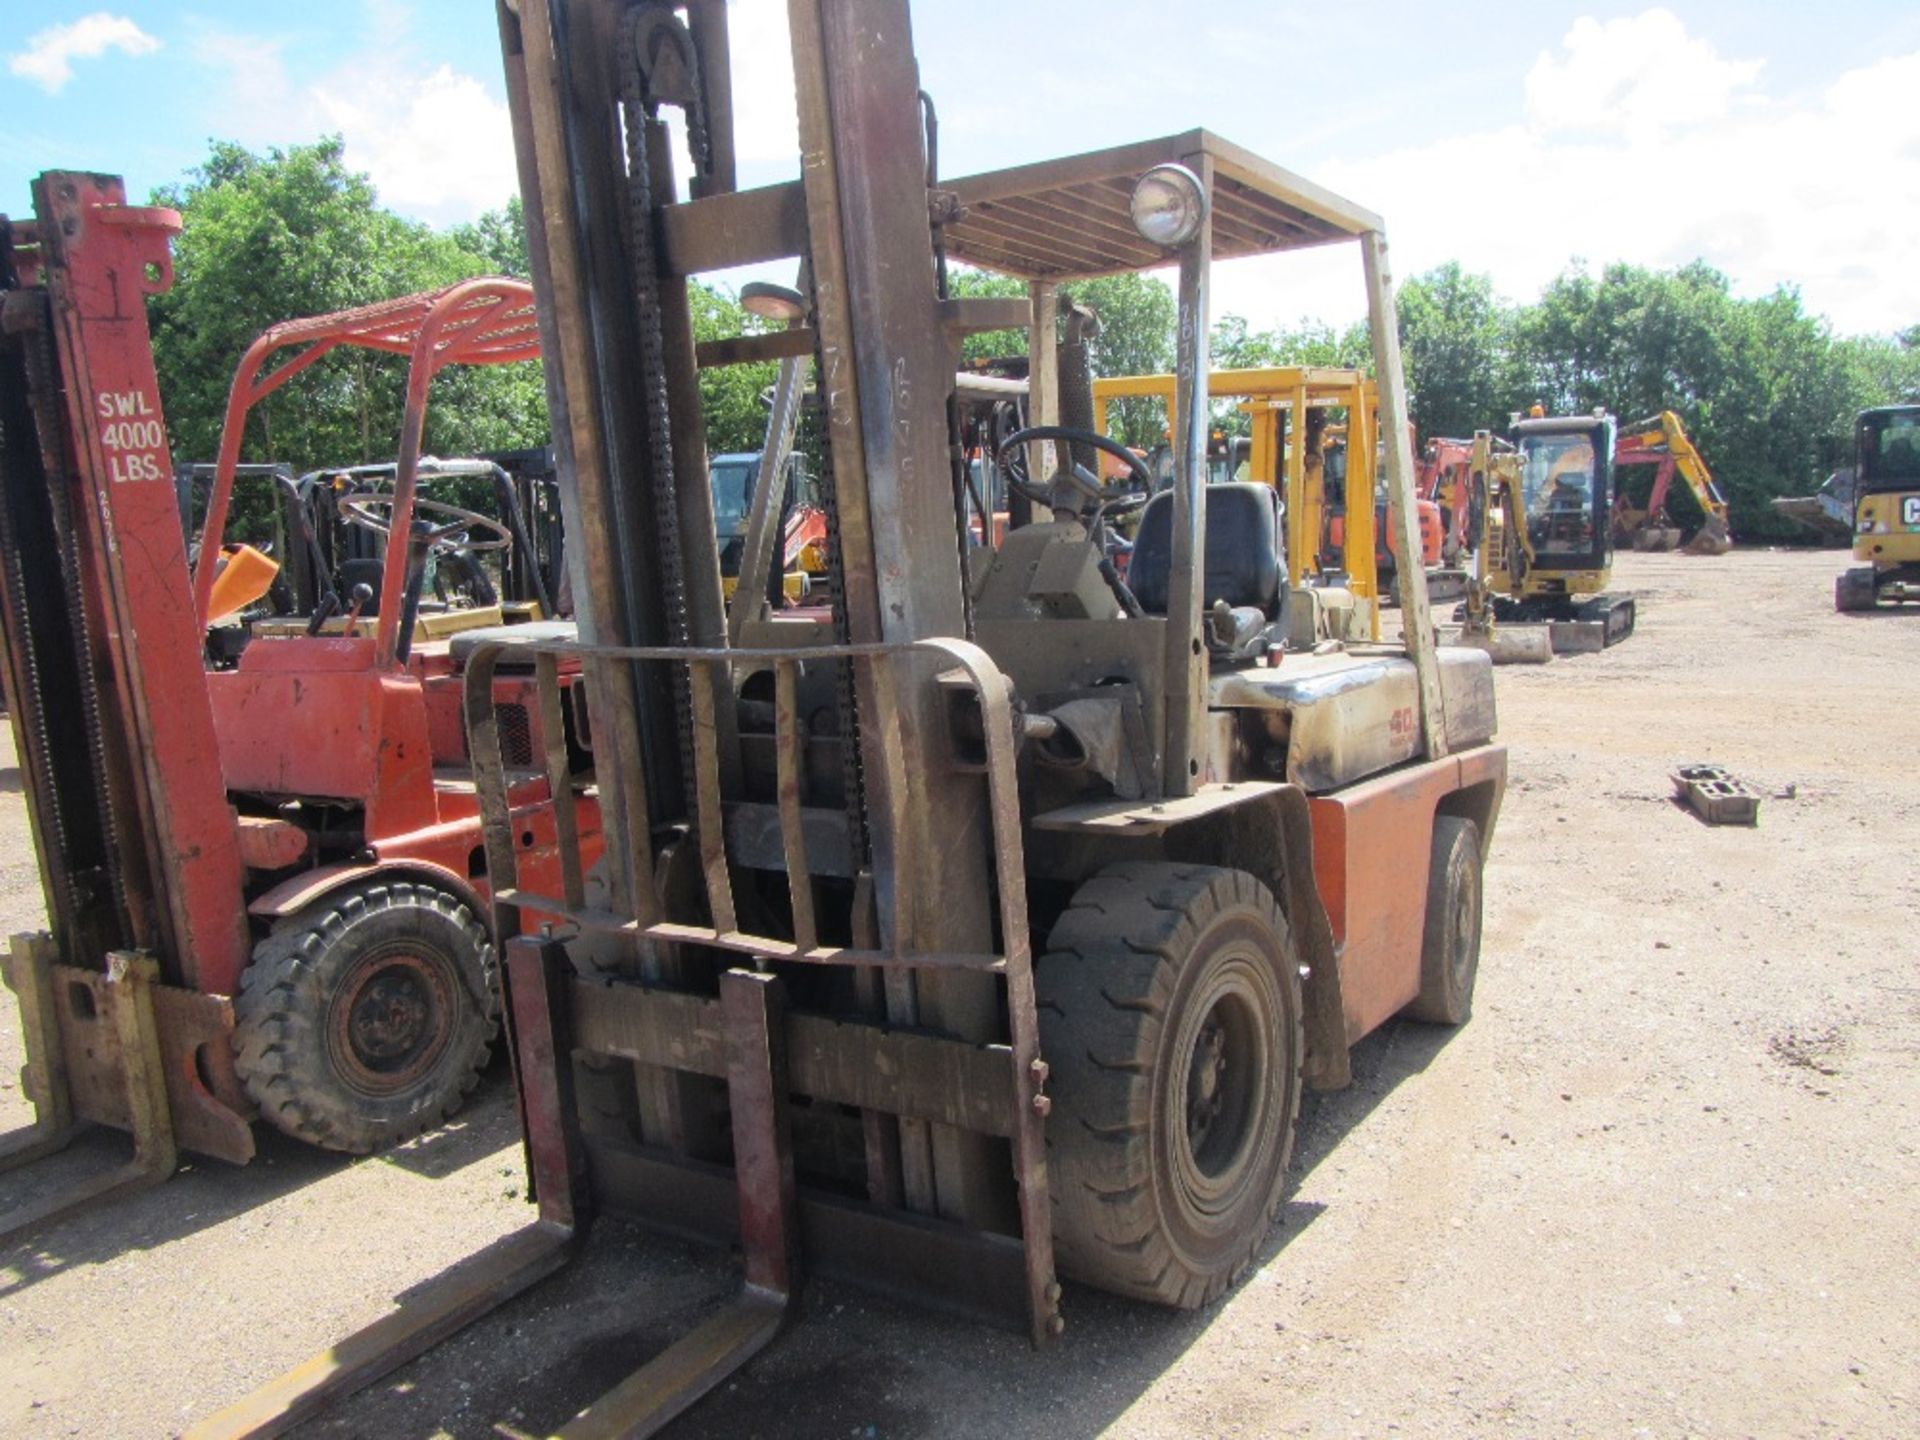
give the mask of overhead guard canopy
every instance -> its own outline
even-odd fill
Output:
[[[1132,226],[1129,203],[1136,180],[1155,165],[1211,159],[1214,175],[1211,195],[1212,251],[1215,261],[1274,253],[1337,242],[1384,228],[1378,216],[1205,130],[1199,130],[940,183],[959,195],[965,213],[942,229],[948,257],[981,268],[1033,280],[1056,282],[1175,264],[1178,254],[1145,241]]]

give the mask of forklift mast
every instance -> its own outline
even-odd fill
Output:
[[[0,284],[5,284],[0,369],[5,414],[0,436],[4,633],[23,639],[9,648],[6,688],[56,942],[73,964],[98,970],[111,950],[138,948],[162,957],[168,983],[195,988],[203,971],[232,977],[244,966],[249,942],[241,897],[243,870],[217,754],[166,430],[151,353],[144,299],[172,284],[169,239],[181,226],[175,211],[128,205],[119,179],[55,171],[34,182],[35,220],[8,224],[0,238]]]

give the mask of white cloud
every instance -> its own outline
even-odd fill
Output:
[[[368,172],[385,203],[435,223],[459,222],[504,204],[518,187],[509,114],[504,103],[493,98],[480,80],[443,65],[422,76],[402,67],[357,70],[345,82],[327,81],[310,88],[307,98],[319,117],[318,129],[343,135],[349,163]]]
[[[1528,118],[1537,129],[1653,139],[1674,127],[1718,119],[1728,114],[1739,96],[1759,75],[1764,62],[1722,59],[1708,40],[1689,35],[1680,18],[1664,8],[1654,8],[1636,16],[1602,22],[1586,16],[1576,20],[1563,41],[1563,58],[1542,51],[1525,79]]]
[[[188,49],[194,62],[220,72],[221,79],[213,92],[228,115],[243,117],[272,117],[284,112],[289,96],[296,93],[287,72],[283,54],[288,41],[271,36],[251,35],[207,28],[197,25]]]
[[[282,36],[200,28],[190,50],[196,62],[218,74],[212,123],[216,132],[253,146],[307,143],[320,134],[341,134],[348,165],[368,173],[386,206],[435,224],[459,223],[505,204],[518,187],[508,110],[481,79],[445,65],[423,66],[407,32],[408,11],[392,4],[370,5],[367,42],[351,59],[310,80],[295,80],[288,53],[295,42]]]
[[[1505,123],[1379,154],[1341,159],[1315,167],[1314,178],[1382,213],[1394,244],[1395,274],[1402,279],[1450,259],[1492,276],[1501,292],[1530,300],[1576,257],[1671,268],[1701,258],[1731,277],[1737,294],[1760,295],[1779,285],[1798,286],[1808,310],[1828,316],[1842,333],[1885,332],[1920,321],[1920,268],[1913,264],[1920,211],[1920,52],[1892,55],[1843,73],[1822,91],[1785,96],[1758,84],[1758,62],[1726,59],[1659,9],[1630,21],[1574,23],[1557,54],[1541,57]],[[1304,288],[1291,261],[1221,267],[1219,304],[1268,324],[1308,313],[1339,322],[1362,315],[1357,257],[1332,256],[1304,266]]]
[[[366,0],[363,43],[354,59],[302,85],[289,75],[286,38],[202,28],[192,45],[195,60],[220,73],[218,127],[249,145],[301,143],[321,133],[340,133],[349,165],[368,173],[386,206],[436,224],[460,223],[503,204],[518,190],[509,112],[482,80],[443,64],[431,69],[421,63],[411,7],[397,0]],[[797,174],[797,120],[785,7],[781,0],[733,0],[730,17],[736,150],[745,186]],[[677,109],[667,114],[685,186],[684,129]]]
[[[786,5],[779,0],[731,0],[728,13],[736,157],[743,166],[773,166],[786,175],[798,173],[797,108]]]
[[[112,49],[134,57],[161,49],[161,41],[143,31],[132,19],[103,11],[92,13],[70,23],[51,26],[31,35],[24,50],[8,57],[9,72],[38,85],[49,94],[57,94],[73,77],[72,62],[77,59],[96,59]]]

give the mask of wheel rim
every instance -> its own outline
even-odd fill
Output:
[[[1474,958],[1477,950],[1480,910],[1478,889],[1479,875],[1475,866],[1462,866],[1458,883],[1453,888],[1453,903],[1449,921],[1451,953],[1448,958],[1456,992],[1464,995],[1471,984]]]
[[[1262,956],[1238,954],[1216,971],[1207,993],[1187,1009],[1190,1019],[1178,1037],[1168,1128],[1176,1178],[1187,1204],[1202,1217],[1224,1216],[1234,1207],[1253,1170],[1266,1117],[1272,1056],[1271,1024],[1263,1020],[1266,1009],[1250,967],[1268,964]]]
[[[453,1027],[455,988],[443,958],[398,946],[368,954],[350,971],[330,1007],[328,1034],[330,1056],[339,1074],[352,1088],[371,1096],[387,1096],[410,1087],[435,1068],[450,1044]]]

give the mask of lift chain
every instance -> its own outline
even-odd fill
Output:
[[[22,341],[31,404],[41,440],[40,448],[59,568],[66,593],[66,617],[71,633],[77,689],[93,775],[100,836],[109,839],[103,859],[113,904],[122,933],[132,933],[125,877],[110,838],[118,832],[116,817],[121,811],[107,754],[104,713],[95,664],[95,646],[73,510],[73,493],[77,483],[60,437],[65,433],[59,411],[61,388],[53,341],[50,299],[42,291],[43,321],[27,328]],[[41,730],[36,737],[42,756],[52,753],[38,692],[27,706]],[[92,897],[75,895],[76,913],[88,907]],[[64,829],[61,836],[63,871],[68,859]],[[18,571],[17,559],[8,565],[10,582]],[[21,647],[31,657],[32,645]]]
[[[642,2],[629,10],[622,22],[617,62],[625,129],[628,201],[624,224],[640,347],[642,399],[662,575],[662,596],[669,644],[682,647],[690,645],[685,569],[679,525],[669,397],[654,228],[654,204],[648,122],[658,110],[659,99],[650,93],[647,66],[649,55],[643,44],[659,24],[659,6]],[[689,669],[674,667],[675,706],[681,768],[685,778],[687,815],[697,815],[697,777],[695,771]]]
[[[865,868],[870,859],[870,838],[866,819],[864,777],[855,673],[851,664],[844,664],[835,685],[845,805],[856,868]],[[818,431],[820,450],[819,496],[826,520],[827,586],[835,644],[848,644],[851,636],[845,588],[845,557],[842,541],[830,421],[823,415]],[[814,374],[819,378],[828,374],[816,328]]]

